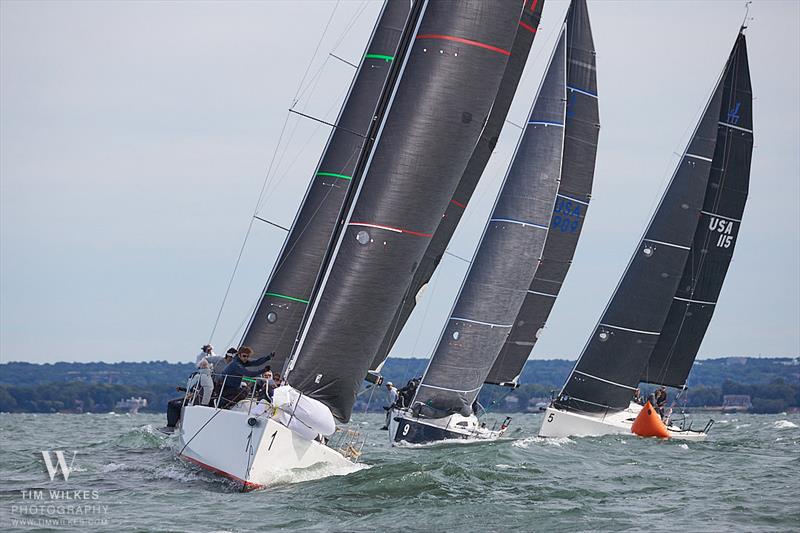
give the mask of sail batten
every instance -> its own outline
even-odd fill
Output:
[[[590,202],[599,133],[599,116],[594,45],[585,0],[574,0],[566,15],[567,35],[567,111],[564,123],[565,134],[563,162],[556,200],[549,223],[549,227],[539,266],[507,340],[487,378],[486,383],[514,386],[545,325],[572,262]]]
[[[551,121],[563,125],[566,109],[566,36],[562,27],[542,83],[532,106],[527,126],[523,131],[476,251],[455,303],[412,402],[412,410],[421,416],[438,418],[455,412],[467,417],[473,412],[472,405],[510,330],[535,272],[544,243],[550,215],[556,196],[563,152],[564,128],[550,126]]]

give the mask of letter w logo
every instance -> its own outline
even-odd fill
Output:
[[[68,481],[69,476],[72,472],[72,468],[77,452],[73,452],[72,460],[68,468],[63,451],[54,451],[57,458],[57,463],[53,464],[50,451],[44,451],[43,449],[42,454],[51,481],[55,480],[58,470],[60,469],[65,481]]]

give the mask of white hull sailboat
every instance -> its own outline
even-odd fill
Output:
[[[520,2],[513,0],[498,1],[490,11],[480,2],[463,3],[455,10],[448,2],[385,2],[345,102],[292,226],[240,342],[259,355],[274,353],[272,368],[281,372],[285,386],[274,390],[272,404],[246,400],[227,410],[196,406],[184,407],[179,456],[252,488],[276,482],[284,472],[321,466],[325,469],[351,468],[362,446],[355,432],[341,432],[337,446],[336,424],[349,422],[359,389],[404,297],[405,292],[450,201],[470,157],[483,132],[483,119],[492,109],[520,21]],[[260,374],[261,368],[243,366],[248,377]],[[253,218],[286,229],[257,216]],[[485,161],[474,170],[483,171]]]
[[[540,437],[560,438],[572,436],[579,437],[593,437],[618,434],[628,435],[632,434],[632,426],[643,407],[632,401],[629,407],[621,411],[613,411],[598,417],[588,413],[574,412],[559,409],[549,406],[544,413],[544,418],[539,433]],[[710,423],[702,430],[695,430],[668,423],[666,425],[671,439],[702,441],[706,439]]]
[[[179,439],[179,457],[207,470],[223,476],[241,485],[246,490],[258,489],[272,484],[294,480],[298,469],[312,469],[304,478],[351,473],[354,469],[354,457],[349,458],[319,440],[309,439],[291,430],[285,425],[271,417],[272,408],[255,415],[246,408],[247,400],[239,407],[229,410],[203,406],[186,406],[183,411]]]
[[[733,253],[747,197],[753,141],[752,98],[745,35],[743,26],[710,98],[669,184],[614,293],[562,389],[546,412],[540,436],[600,435],[631,432],[643,436],[703,440],[713,421],[699,431],[662,421],[648,401],[644,410],[633,402],[641,382],[661,386],[666,400],[666,386],[686,391],[688,376],[713,315]]]

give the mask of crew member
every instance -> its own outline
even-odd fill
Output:
[[[260,376],[264,371],[268,362],[274,357],[274,352],[266,356],[256,359],[252,359],[253,351],[250,347],[244,346],[239,349],[236,355],[223,371],[227,376],[224,383],[224,387],[221,392],[221,397],[226,400],[224,408],[234,404],[240,400],[246,395],[246,391],[242,392],[241,385],[241,379],[243,376],[254,377]]]
[[[398,402],[399,394],[398,390],[391,381],[386,383],[388,398],[388,405],[384,407],[386,414],[385,424],[380,430],[388,430],[390,419],[391,412]]]

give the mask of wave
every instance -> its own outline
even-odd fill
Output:
[[[798,425],[790,421],[786,420],[779,420],[774,422],[774,427],[778,429],[798,428]]]
[[[568,437],[546,437],[532,436],[513,442],[512,446],[519,448],[527,448],[532,444],[541,444],[559,447],[576,442]]]

